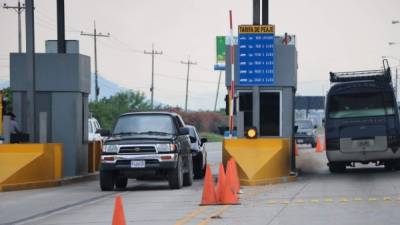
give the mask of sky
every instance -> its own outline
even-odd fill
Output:
[[[184,107],[187,65],[180,63],[189,59],[198,63],[190,67],[189,99],[188,106],[190,110],[213,110],[219,73],[212,70],[215,62],[215,35],[229,35],[229,10],[233,11],[234,34],[237,33],[237,24],[252,24],[252,0],[113,0],[65,0],[66,39],[80,40],[80,53],[93,57],[93,38],[79,35],[81,31],[93,33],[93,23],[95,19],[98,32],[110,33],[111,38],[98,38],[98,69],[100,75],[128,89],[143,91],[146,95],[150,97],[151,69],[151,56],[143,54],[144,50],[150,51],[153,43],[157,51],[163,51],[163,55],[155,56],[155,87],[154,98],[156,102]],[[270,0],[270,11],[269,22],[276,25],[276,34],[280,36],[284,33],[295,34],[298,54],[298,95],[321,95],[329,89],[329,71],[376,69],[382,65],[382,56],[391,56],[390,64],[394,67],[400,64],[400,44],[389,46],[388,42],[400,42],[400,24],[391,24],[392,20],[400,19],[400,0]],[[9,52],[17,52],[17,15],[13,10],[0,9],[0,80],[9,80]],[[45,40],[56,39],[56,0],[35,0],[35,19],[36,51],[43,52]],[[223,81],[220,86],[220,96],[218,100],[218,107],[224,107],[224,97],[226,90]],[[5,3],[12,5],[16,4],[17,0],[0,0],[1,5]],[[25,26],[23,14],[23,38]],[[25,39],[23,39],[23,49],[25,49]]]

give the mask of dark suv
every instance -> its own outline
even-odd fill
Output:
[[[193,179],[193,168],[191,151],[190,146],[189,131],[182,119],[178,114],[165,112],[141,112],[139,113],[127,113],[119,117],[112,132],[105,130],[101,130],[102,136],[108,136],[104,143],[101,159],[100,176],[100,186],[103,191],[111,191],[115,188],[125,188],[127,185],[128,178],[139,178],[151,176],[163,176],[167,178],[171,189],[178,189],[184,186],[188,186],[192,185]]]

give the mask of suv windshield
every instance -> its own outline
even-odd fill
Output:
[[[328,114],[330,118],[340,118],[363,117],[394,115],[393,100],[393,96],[388,93],[383,94],[382,92],[371,92],[369,93],[363,93],[341,94],[331,97],[329,105],[329,112]]]
[[[300,129],[311,129],[313,128],[312,123],[311,121],[296,121],[295,123],[298,127]]]
[[[119,135],[140,134],[171,134],[175,133],[175,130],[172,118],[167,115],[126,115],[128,116],[123,116],[119,118],[114,128],[113,135]]]

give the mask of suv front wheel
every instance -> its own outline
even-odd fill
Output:
[[[110,191],[114,190],[115,180],[115,178],[113,172],[107,171],[100,171],[100,186],[102,191]]]
[[[182,158],[180,155],[178,158],[177,167],[172,170],[168,173],[168,180],[170,189],[180,189],[183,185],[183,183]]]

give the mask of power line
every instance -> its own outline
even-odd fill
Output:
[[[21,6],[20,0],[18,0],[18,2],[16,6],[9,6],[5,3],[4,2],[3,8],[6,9],[12,9],[16,11],[18,15],[18,50],[20,54],[22,51],[22,42],[21,25],[21,14],[22,12],[25,8],[25,4],[22,4]]]
[[[97,37],[110,37],[110,33],[105,34],[107,35],[100,33],[98,33],[96,29],[96,24],[94,20],[94,29],[93,33],[84,33],[82,30],[81,35],[84,36],[89,36],[93,37],[94,43],[94,54],[95,72],[95,100],[97,103],[100,90],[98,84],[98,80],[97,61]]]
[[[154,44],[152,44],[152,48],[150,52],[145,50],[144,53],[145,54],[151,55],[152,59],[152,64],[151,81],[151,86],[150,90],[151,92],[151,108],[153,109],[154,92],[154,56],[157,55],[162,55],[163,53],[162,51],[158,51],[154,49]]]
[[[189,56],[187,61],[181,61],[181,64],[186,64],[187,66],[187,72],[186,85],[186,89],[185,106],[185,112],[187,112],[188,98],[188,94],[189,78],[190,66],[193,65],[197,65],[197,63],[190,60],[190,56]]]

